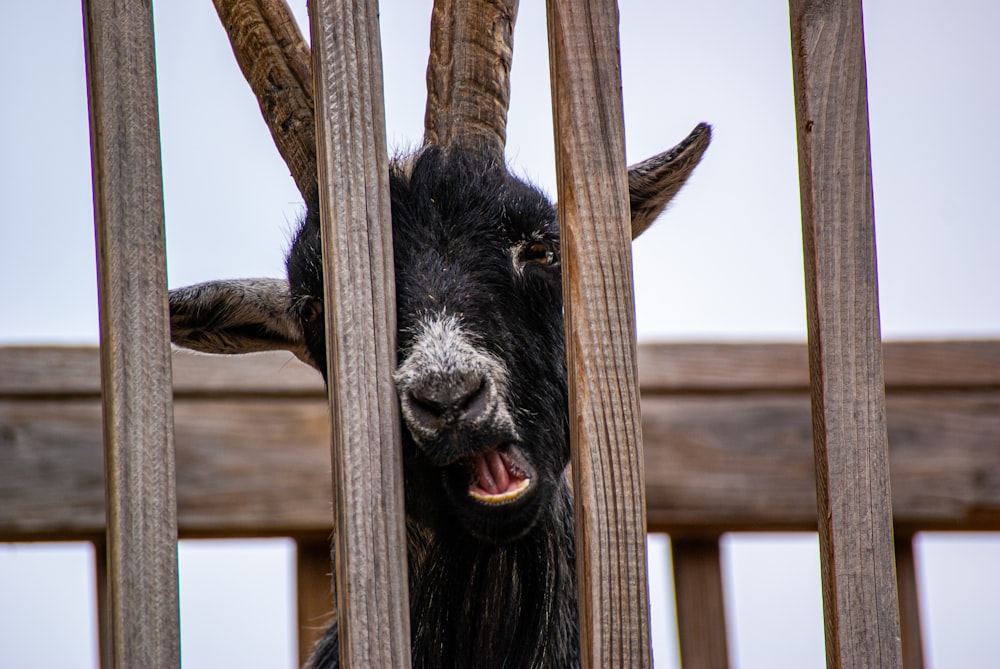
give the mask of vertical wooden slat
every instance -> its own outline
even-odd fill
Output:
[[[792,42],[807,301],[808,336],[827,655],[828,667],[898,667],[900,663],[899,618],[893,555],[892,524],[884,401],[883,363],[880,335],[862,12],[859,0],[790,0]]]
[[[914,536],[896,537],[895,547],[901,630],[902,654],[902,666],[906,669],[923,669],[924,665],[921,619],[918,593],[917,572],[914,552]]]
[[[719,537],[705,538],[671,538],[671,543],[681,662],[682,669],[724,669],[729,666],[727,631],[722,579]]]
[[[299,664],[302,667],[310,656],[317,641],[322,635],[331,618],[333,607],[331,575],[330,546],[328,541],[298,539],[296,543],[296,578]]]
[[[548,0],[548,23],[563,268],[573,464],[582,667],[651,666],[646,565],[644,481],[638,401],[629,219],[616,8],[614,1]]]
[[[400,433],[396,395],[391,376],[395,363],[394,278],[377,2],[373,0],[321,1],[310,3],[314,70],[327,321],[330,401],[333,409],[333,466],[335,489],[335,572],[341,660],[347,667],[409,667],[409,626]]]
[[[84,14],[98,264],[108,532],[109,592],[114,665],[120,667],[179,667],[176,531],[171,372],[165,263],[164,226],[151,3],[120,0],[85,0]]]

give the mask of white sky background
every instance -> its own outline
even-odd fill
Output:
[[[738,0],[654,2],[621,1],[622,60],[628,160],[633,163],[672,146],[702,119],[714,125],[714,140],[707,156],[666,216],[634,245],[638,330],[643,340],[804,340],[805,316],[787,4]],[[1000,6],[991,0],[919,1],[906,3],[868,2],[865,17],[882,324],[885,338],[1000,337],[1000,216],[994,203],[1000,151]],[[0,343],[96,343],[97,319],[89,145],[79,1],[38,0],[8,4],[0,33],[0,283]],[[299,197],[279,158],[208,0],[160,0],[155,9],[170,287],[229,276],[282,276],[284,252],[301,210]],[[286,542],[257,542],[238,553],[218,542],[186,542],[181,549],[184,666],[293,666],[292,606],[285,585],[293,572]],[[816,536],[736,537],[725,543],[727,601],[730,607],[731,653],[738,668],[819,667],[824,663]],[[88,549],[45,546],[0,546],[0,668],[94,667]],[[1000,543],[995,536],[925,536],[918,551],[929,664],[933,667],[996,667],[994,637],[1000,626]],[[516,38],[507,152],[514,170],[555,192],[543,2],[522,2]],[[381,2],[389,145],[403,150],[416,145],[422,134],[429,0]],[[657,607],[657,666],[677,666],[670,605]],[[651,549],[653,599],[670,589],[663,541]],[[304,18],[304,1],[294,8]]]

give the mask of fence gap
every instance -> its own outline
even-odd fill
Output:
[[[827,659],[827,666],[899,667],[901,659],[899,614],[896,591],[884,395],[884,376],[880,333],[862,13],[860,1],[790,0],[790,12],[806,283],[809,356]]]
[[[706,537],[671,537],[671,544],[681,665],[685,669],[726,669],[729,665],[728,646],[719,536]]]
[[[408,584],[406,563],[400,429],[392,372],[395,366],[395,301],[378,8],[376,0],[319,0],[310,4],[325,284],[329,394],[333,425],[332,447],[335,500],[335,580],[341,662],[344,667],[402,667],[410,665]]]
[[[651,666],[646,559],[646,534],[643,465],[638,400],[631,256],[616,2],[612,1],[550,0],[547,5],[565,308],[570,420],[575,508],[577,565],[582,667]]]
[[[113,664],[118,667],[178,667],[180,662],[177,586],[177,535],[172,428],[173,415],[165,260],[164,223],[151,3],[116,0],[88,0],[83,3],[97,249],[101,339],[101,373],[104,408],[108,586]]]

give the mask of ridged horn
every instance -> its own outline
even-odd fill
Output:
[[[308,202],[317,192],[317,164],[312,79],[311,54],[290,10],[284,0],[212,0],[228,36],[239,67],[258,100],[261,112],[277,147],[304,199]]]
[[[435,0],[432,17],[430,53],[427,71],[427,95],[424,144],[445,147],[458,146],[478,152],[483,156],[503,163],[510,86],[509,79],[512,56],[514,26],[518,7],[518,0]]]
[[[633,240],[646,231],[683,186],[701,160],[711,141],[712,131],[707,123],[699,123],[684,140],[669,150],[628,168],[632,235]]]

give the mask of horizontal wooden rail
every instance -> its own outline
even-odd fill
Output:
[[[794,343],[675,343],[638,345],[639,381],[643,397],[666,394],[720,394],[767,393],[809,391],[806,346]],[[178,351],[173,355],[173,380],[175,397],[326,397],[319,373],[284,353],[265,353],[248,356],[217,356]],[[886,387],[890,391],[920,392],[925,390],[1000,391],[1000,340],[970,340],[962,341],[935,341],[889,342],[885,344]],[[96,347],[12,346],[0,347],[0,399],[39,397],[100,397],[100,364]]]
[[[639,349],[649,528],[678,535],[747,530],[815,530],[815,500],[805,345],[640,345]],[[329,418],[320,376],[283,353],[231,358],[174,353],[178,526],[182,537],[289,536],[308,539],[328,537],[330,529]],[[885,344],[887,409],[894,516],[897,531],[904,535],[921,530],[1000,530],[1000,341]],[[105,533],[98,354],[95,348],[0,348],[0,541],[98,539]]]

